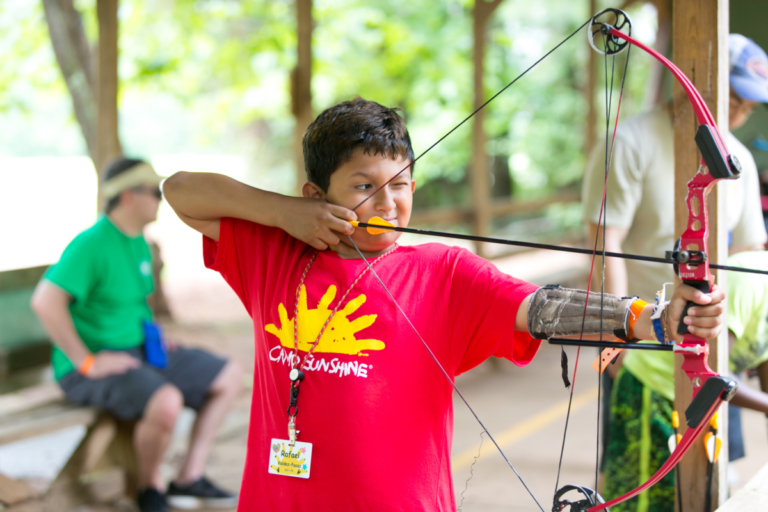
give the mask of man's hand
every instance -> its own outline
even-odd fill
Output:
[[[102,351],[95,354],[94,362],[86,377],[90,379],[100,379],[112,375],[116,375],[125,373],[132,369],[139,368],[142,364],[138,359],[124,352]]]
[[[678,342],[682,341],[684,335],[677,333],[677,327],[681,319],[687,301],[691,301],[699,305],[689,309],[687,316],[681,320],[688,327],[688,333],[707,339],[716,338],[721,331],[725,306],[723,302],[726,294],[714,284],[710,293],[706,294],[688,285],[682,284],[677,286],[668,307],[667,322],[668,333]]]
[[[341,206],[335,205],[321,199],[304,197],[300,198],[286,198],[285,208],[281,215],[280,227],[292,236],[306,243],[319,250],[323,250],[339,244],[341,235],[350,235],[354,233],[354,228],[349,221],[358,219],[355,212]]]

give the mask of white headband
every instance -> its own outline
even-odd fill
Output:
[[[102,188],[103,194],[108,200],[126,190],[143,185],[159,185],[163,178],[158,175],[150,164],[144,162],[135,166],[129,170],[105,182]]]

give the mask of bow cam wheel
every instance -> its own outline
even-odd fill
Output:
[[[599,504],[605,503],[602,497],[596,492],[591,489],[582,486],[570,485],[566,485],[558,490],[554,497],[552,512],[558,512],[565,511],[567,507],[570,507],[570,512],[585,512],[590,508]],[[583,499],[576,501],[571,501],[562,497],[573,490],[582,495]],[[610,512],[609,508],[604,510]]]
[[[587,27],[587,35],[590,46],[599,53],[605,55],[615,55],[625,50],[629,43],[621,38],[610,34],[610,30],[614,28],[625,33],[630,36],[632,26],[630,18],[624,11],[612,8],[608,8],[595,15]]]

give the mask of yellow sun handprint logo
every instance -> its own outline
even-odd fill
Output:
[[[366,296],[361,294],[351,300],[335,314],[318,343],[315,353],[330,353],[367,356],[366,350],[382,350],[386,346],[382,341],[373,339],[358,340],[355,336],[358,332],[372,325],[378,316],[374,314],[365,315],[350,321],[349,316],[359,309],[366,301]],[[307,308],[307,295],[306,288],[303,284],[300,290],[298,310],[298,349],[305,352],[309,351],[316,339],[322,327],[328,319],[332,312],[328,307],[335,298],[337,289],[334,285],[330,286],[319,302],[316,309],[311,310]],[[285,306],[281,303],[278,308],[281,325],[280,329],[274,324],[270,324],[265,327],[266,331],[278,337],[282,346],[290,349],[294,348],[294,319],[289,319]]]

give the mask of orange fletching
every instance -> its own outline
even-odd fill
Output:
[[[394,230],[386,228],[392,228],[396,227],[392,224],[379,217],[373,217],[368,220],[367,224],[372,225],[380,226],[385,229],[368,226],[367,229],[368,233],[374,235],[378,235]]]

